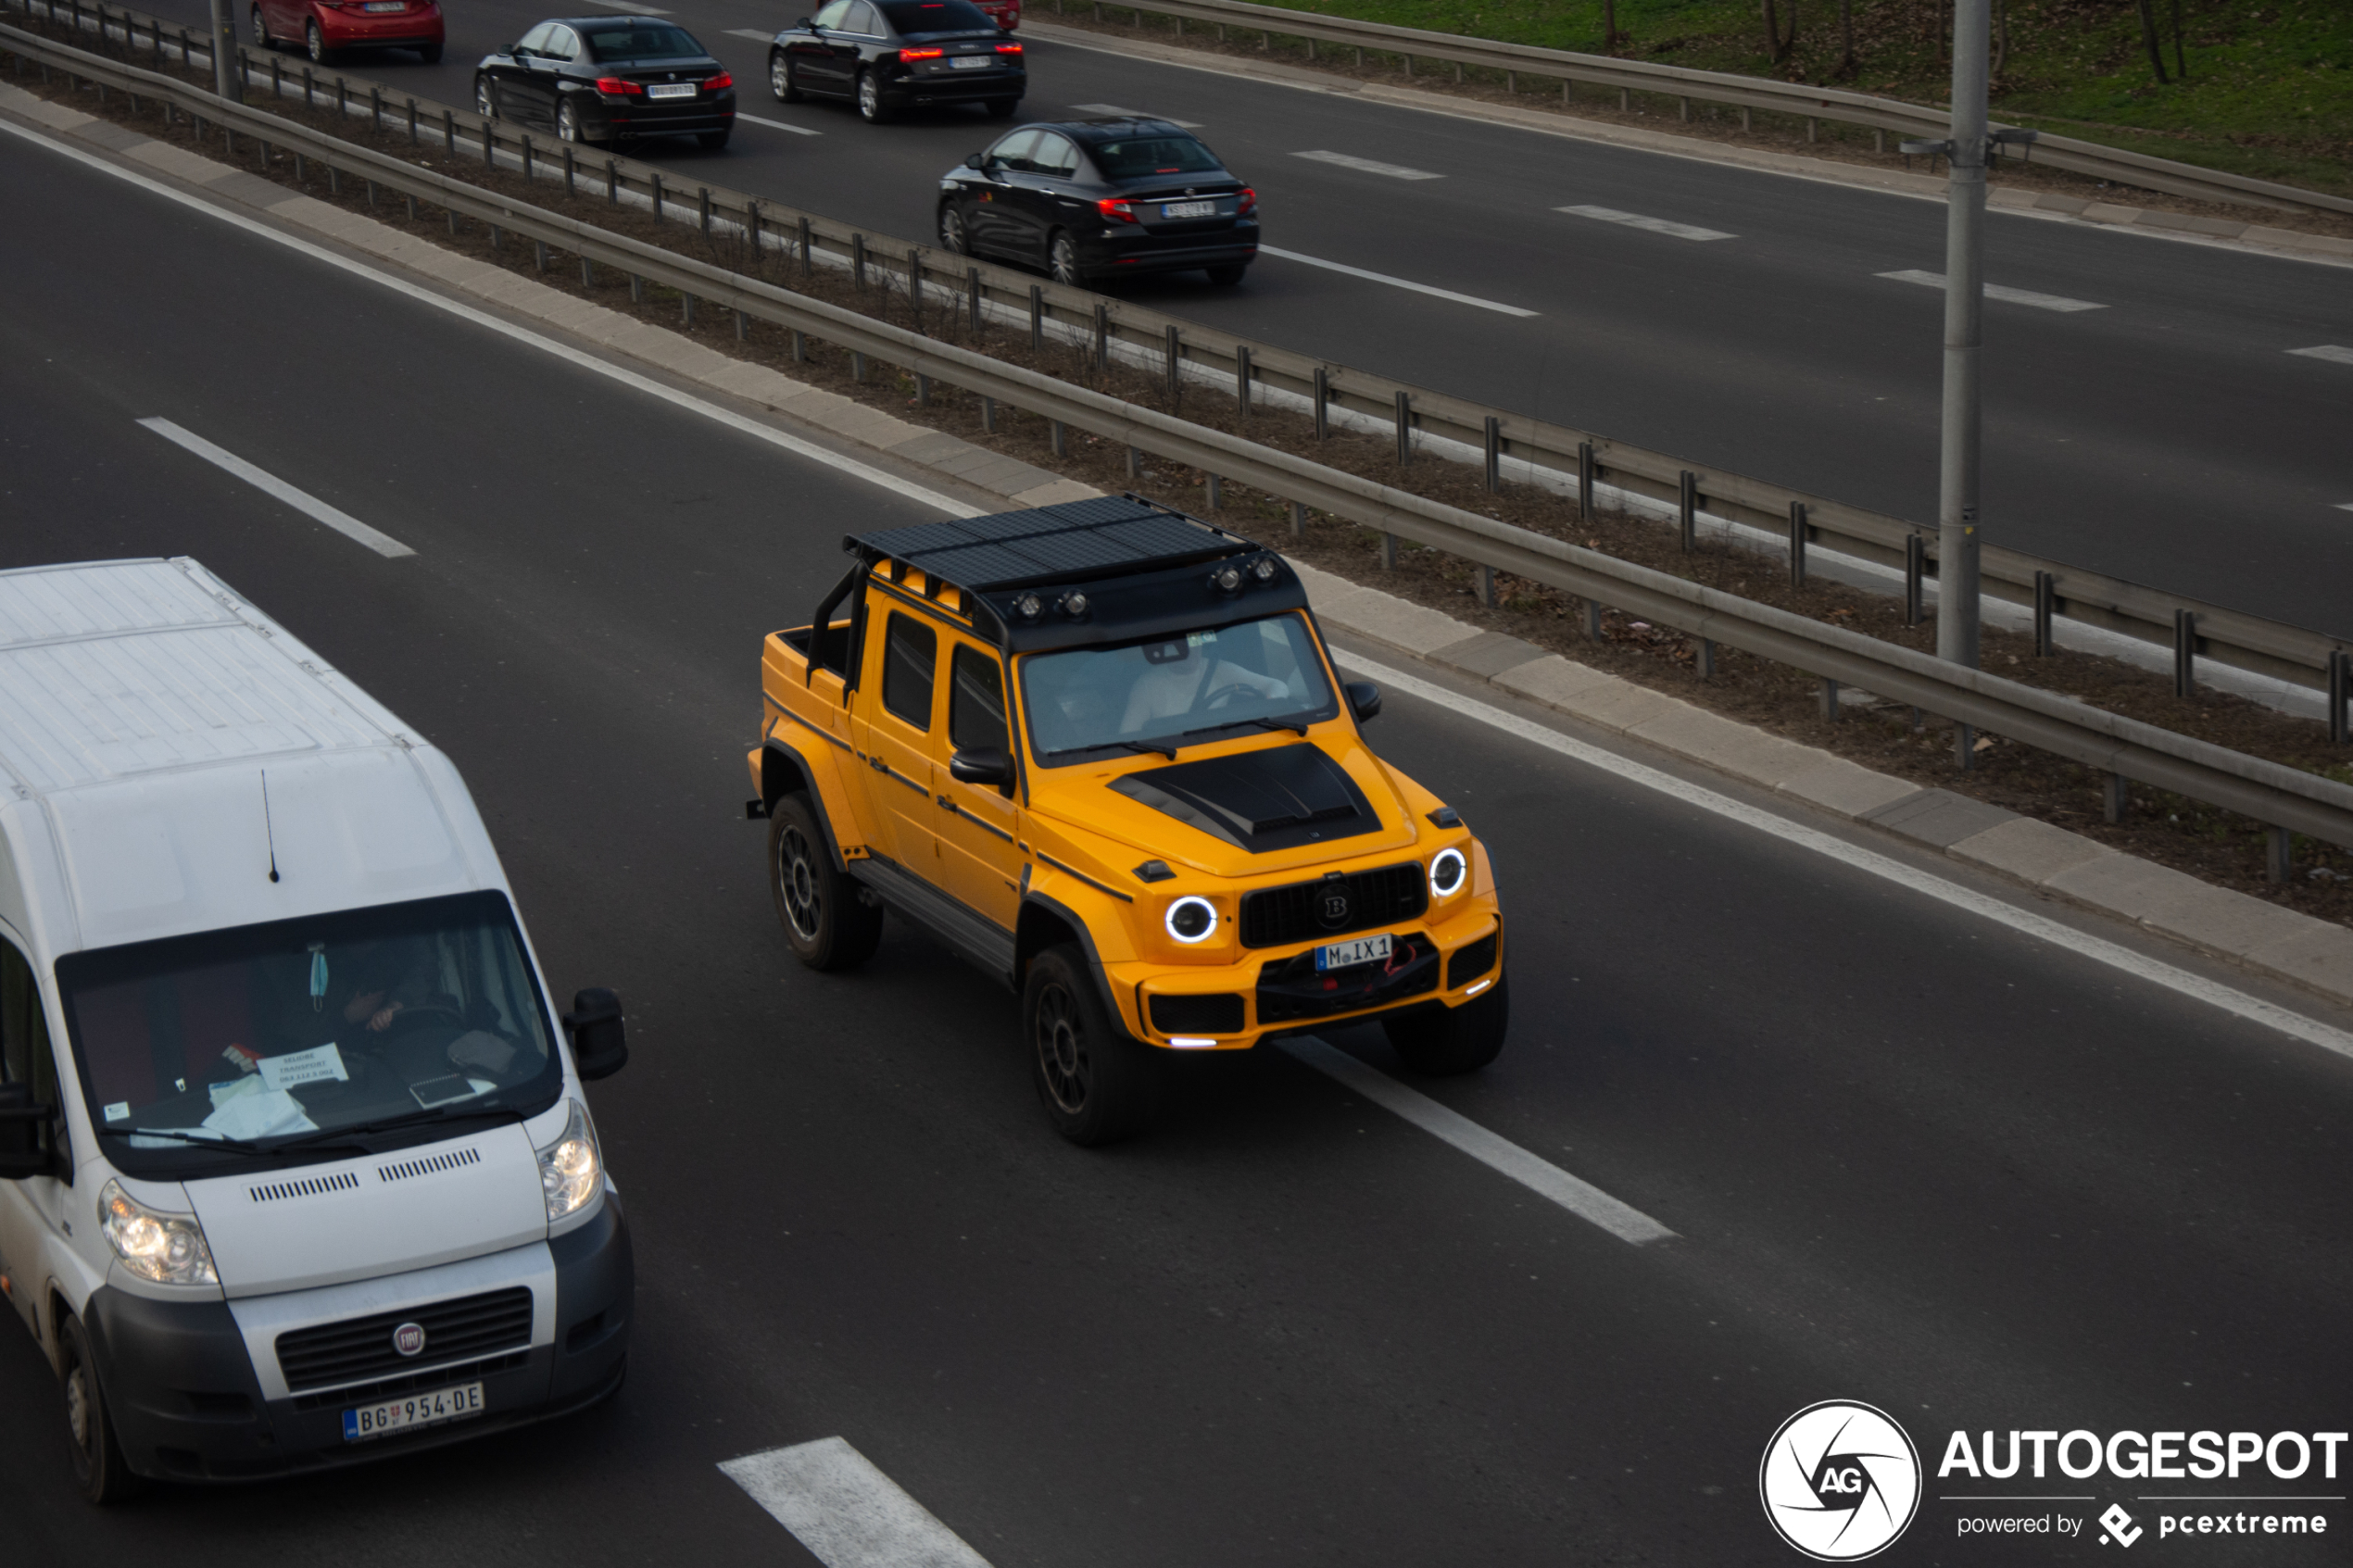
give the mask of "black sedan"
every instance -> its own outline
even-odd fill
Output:
[[[1239,282],[1257,253],[1260,228],[1255,193],[1228,172],[1209,147],[1175,124],[1146,118],[1020,126],[942,178],[937,223],[942,245],[960,254],[991,255],[1048,269],[1056,281],[1075,286],[1118,276],[1200,269],[1220,286]]]
[[[561,141],[598,144],[635,136],[693,134],[706,150],[723,147],[729,139],[736,115],[733,79],[690,33],[670,22],[643,17],[601,16],[542,21],[505,52],[485,56],[476,69],[476,111],[487,117],[550,126]]]
[[[969,0],[830,0],[815,15],[775,35],[769,56],[770,87],[778,100],[793,104],[810,96],[849,99],[868,121],[882,122],[904,107],[979,103],[995,118],[1011,117],[1027,88],[1023,46]]]

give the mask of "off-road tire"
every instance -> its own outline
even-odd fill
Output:
[[[1482,996],[1454,1008],[1427,1007],[1384,1017],[1381,1021],[1390,1044],[1411,1071],[1428,1076],[1452,1076],[1477,1071],[1495,1060],[1504,1044],[1509,1023],[1508,974],[1504,974]]]
[[[1156,1117],[1160,1105],[1163,1064],[1154,1049],[1128,1036],[1104,1003],[1082,951],[1067,942],[1046,950],[1031,961],[1024,991],[1022,1021],[1034,1084],[1049,1121],[1063,1136],[1085,1148],[1107,1145],[1146,1129]]]
[[[873,955],[882,936],[885,911],[853,878],[835,868],[829,845],[807,795],[798,791],[780,797],[770,809],[768,870],[774,901],[789,945],[803,965],[824,972],[849,970]]]
[[[120,1503],[142,1490],[142,1479],[132,1473],[120,1447],[85,1333],[76,1318],[65,1315],[59,1322],[61,1386],[66,1428],[76,1485],[89,1501],[103,1506]]]

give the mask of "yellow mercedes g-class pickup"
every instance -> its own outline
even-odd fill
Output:
[[[787,942],[803,963],[823,971],[854,967],[877,947],[886,909],[926,930],[1016,993],[1038,1094],[1055,1128],[1078,1144],[1103,1144],[1139,1129],[1155,1112],[1164,1051],[1245,1050],[1272,1036],[1377,1018],[1408,1067],[1426,1073],[1466,1073],[1495,1059],[1509,1023],[1499,902],[1488,853],[1453,810],[1372,752],[1361,732],[1381,705],[1378,686],[1340,680],[1297,575],[1278,555],[1211,523],[1129,495],[879,531],[844,541],[856,562],[803,626],[764,639],[762,743],[749,753],[752,817],[769,821],[768,875]]]

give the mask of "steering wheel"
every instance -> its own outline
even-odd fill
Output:
[[[1264,697],[1257,687],[1248,683],[1237,681],[1229,683],[1209,693],[1201,705],[1207,709],[1217,709],[1227,706],[1231,699],[1238,697]]]

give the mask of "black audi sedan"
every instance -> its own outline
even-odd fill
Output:
[[[1077,286],[1123,275],[1203,269],[1214,284],[1237,284],[1257,255],[1260,227],[1255,193],[1232,175],[1206,145],[1173,122],[1125,118],[1020,126],[943,177],[937,213],[942,245],[959,254],[989,255],[1046,268],[1058,282]]]
[[[734,79],[690,33],[671,22],[647,17],[600,16],[542,21],[506,51],[484,57],[477,69],[474,90],[476,111],[487,117],[550,126],[561,141],[603,144],[628,137],[692,133],[705,149],[714,150],[726,144],[736,118]]]
[[[980,103],[993,118],[1011,117],[1027,88],[1023,45],[969,0],[830,0],[814,15],[774,35],[769,57],[770,86],[777,100],[793,104],[810,96],[849,99],[869,122],[882,122],[906,107]]]

